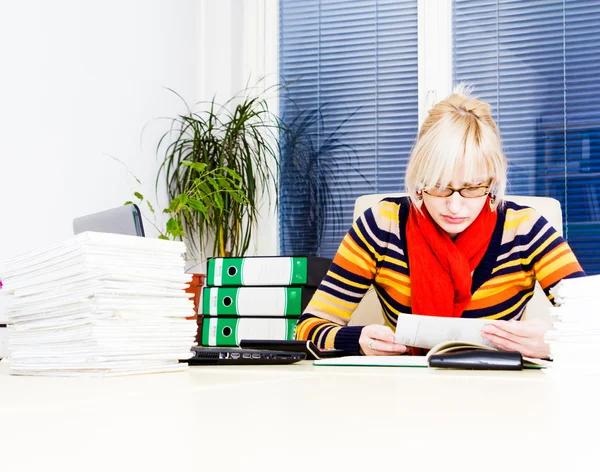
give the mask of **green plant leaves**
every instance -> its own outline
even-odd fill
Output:
[[[213,241],[212,254],[223,256],[230,255],[243,256],[248,249],[262,197],[275,191],[275,203],[277,194],[279,119],[271,113],[263,96],[244,96],[233,98],[223,105],[218,105],[213,99],[203,111],[195,112],[184,102],[188,112],[170,120],[170,129],[161,138],[157,147],[157,153],[165,155],[156,180],[164,177],[171,202],[167,212],[181,219],[181,225],[194,249],[205,249],[211,235]]]
[[[174,237],[183,237],[185,234],[182,227],[181,223],[178,219],[171,217],[167,222],[166,226],[167,232],[173,236]]]

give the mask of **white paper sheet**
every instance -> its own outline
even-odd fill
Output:
[[[407,314],[401,314],[398,318],[398,323],[396,329],[396,343],[414,347],[429,349],[442,342],[449,341],[459,341],[480,344],[493,347],[492,343],[481,337],[480,333],[482,328],[492,320],[487,319],[478,319],[456,318],[439,317]]]

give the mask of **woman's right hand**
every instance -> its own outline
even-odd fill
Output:
[[[368,325],[363,328],[359,340],[359,344],[364,355],[373,355],[377,356],[394,355],[398,355],[406,353],[408,349],[405,345],[395,343],[395,336],[393,332],[388,326],[379,325],[373,324],[375,325]]]

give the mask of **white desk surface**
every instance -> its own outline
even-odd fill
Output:
[[[286,366],[226,367],[191,367],[187,372],[111,378],[71,378],[21,377],[8,375],[8,364],[0,362],[0,470],[10,472],[47,470],[68,471],[110,470],[115,471],[300,471],[349,470],[366,471],[491,470],[589,470],[588,454],[595,453],[597,446],[598,378],[568,381],[537,371],[507,372],[448,371],[418,368],[316,367],[307,362]]]

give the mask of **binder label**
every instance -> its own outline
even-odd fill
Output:
[[[209,272],[209,281],[213,279],[213,285],[220,286],[222,283],[223,258],[213,258],[213,264],[210,264],[213,272],[212,277]]]
[[[222,258],[218,257],[209,259],[207,270],[207,286],[297,286],[304,285],[317,286],[325,274],[328,267],[327,259],[302,256],[296,257],[280,256],[272,257],[228,257]]]
[[[241,318],[239,322],[237,331],[236,342],[238,345],[242,339],[289,340],[294,339],[293,335],[297,320],[279,319],[259,319]]]
[[[228,316],[298,316],[302,315],[304,293],[302,287],[204,287],[203,292],[203,314],[211,316],[223,315]]]
[[[209,291],[210,295],[209,300],[209,308],[207,312],[206,313],[210,315],[216,315],[218,312],[218,296],[219,294],[218,289],[212,289],[210,290]]]
[[[295,328],[297,324],[297,319],[265,318],[205,318],[205,325],[207,329],[203,331],[203,335],[202,344],[206,346],[235,346],[239,345],[242,339],[258,339],[291,340],[295,339]]]
[[[274,258],[258,258],[254,259],[250,258],[243,259],[241,270],[241,277],[242,285],[290,285],[292,281],[292,258],[288,257],[278,257]]]
[[[209,326],[206,326],[208,334],[208,340],[207,344],[210,346],[216,346],[217,338],[217,332],[218,328],[217,323],[218,319],[212,318],[205,318],[204,322]]]
[[[253,290],[239,290],[236,308],[236,312],[251,315],[282,315],[287,314],[287,288],[278,287],[276,288],[268,288]]]

